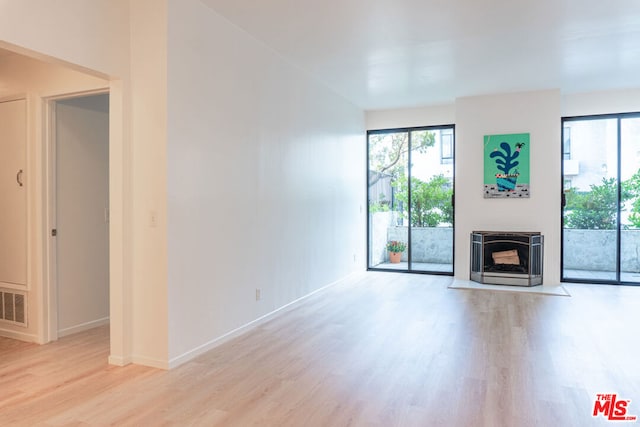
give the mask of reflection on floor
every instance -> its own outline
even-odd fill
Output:
[[[616,273],[609,271],[577,270],[564,270],[563,277],[568,279],[600,281],[605,280],[612,281],[616,281]],[[413,262],[411,270],[416,271],[441,272],[453,272],[453,264],[424,263]],[[393,263],[385,262],[372,266],[372,269],[409,271],[408,262]],[[621,272],[620,279],[622,282],[635,283],[640,283],[640,273],[630,272]]]
[[[425,263],[413,262],[411,266],[411,270],[416,271],[443,272],[453,272],[453,265],[451,264]],[[378,269],[386,269],[401,270],[405,271],[409,270],[408,262],[392,263],[385,262],[374,266],[371,268]]]
[[[601,280],[607,280],[616,281],[616,271],[605,271],[583,270],[569,270],[565,269],[562,276],[567,279],[586,280],[600,281]],[[640,283],[640,273],[630,272],[621,272],[620,279],[623,282],[631,282]]]

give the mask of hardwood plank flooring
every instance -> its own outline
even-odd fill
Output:
[[[572,298],[521,293],[448,289],[449,277],[370,272],[359,275],[314,295],[249,332],[169,372],[138,366],[115,367],[108,365],[108,327],[100,327],[42,346],[0,338],[0,426],[15,426],[463,426],[583,426],[612,424],[601,417],[592,417],[596,393],[617,393],[620,399],[630,399],[629,415],[640,415],[640,288],[568,284]]]

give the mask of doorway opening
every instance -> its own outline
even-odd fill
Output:
[[[50,309],[49,328],[51,340],[109,323],[109,216],[109,93],[101,92],[76,95],[49,100],[49,182],[48,186],[49,200],[50,242],[49,273]]]

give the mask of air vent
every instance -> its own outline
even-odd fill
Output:
[[[22,293],[2,291],[0,291],[0,321],[27,327],[26,308],[26,295]]]

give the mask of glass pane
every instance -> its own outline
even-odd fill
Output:
[[[453,191],[453,128],[413,131],[411,135],[412,142],[410,178],[411,186],[411,269],[420,271],[443,272],[453,272],[453,207],[450,202]],[[405,198],[407,184],[404,182],[401,193]],[[404,211],[405,219],[408,213]]]
[[[621,235],[620,264],[621,275],[620,280],[624,282],[640,282],[640,259],[638,255],[640,251],[640,118],[621,119],[621,176],[622,188],[621,195],[623,206],[621,214]]]
[[[617,143],[617,119],[600,119],[596,120],[564,121],[563,159],[564,167],[563,183],[565,187],[566,205],[563,212],[563,278],[593,280],[617,280],[617,258],[618,197],[617,166],[618,162]]]
[[[369,154],[368,199],[369,207],[369,267],[378,268],[386,268],[406,270],[408,266],[407,261],[408,252],[406,246],[408,238],[405,217],[406,207],[406,194],[402,194],[402,184],[407,182],[408,170],[408,132],[398,133],[369,134],[368,144]],[[399,261],[395,258],[397,253],[401,254]]]

